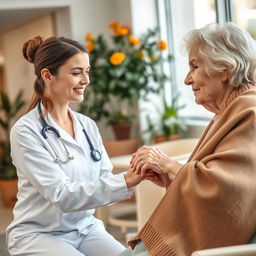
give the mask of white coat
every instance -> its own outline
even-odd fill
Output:
[[[67,233],[76,229],[81,234],[87,235],[90,226],[95,222],[94,211],[95,207],[106,205],[132,197],[132,189],[127,189],[123,173],[115,175],[112,174],[112,165],[105,150],[97,127],[94,121],[83,115],[74,112],[69,109],[73,120],[75,139],[60,127],[56,123],[49,114],[45,118],[47,124],[53,126],[59,131],[70,154],[75,158],[64,164],[57,163],[55,160],[56,156],[46,140],[41,134],[42,126],[40,122],[38,109],[37,107],[18,120],[11,130],[11,154],[13,162],[16,167],[19,180],[18,184],[19,190],[17,196],[18,200],[14,208],[14,219],[7,229],[7,242],[9,238],[13,242],[18,237],[35,233],[51,233],[58,232]],[[61,159],[67,159],[66,152],[56,135],[49,131],[47,133],[50,143],[59,154]],[[90,149],[79,120],[81,121],[90,138],[94,147],[100,151],[102,155],[101,160],[97,162],[93,161],[90,155]]]

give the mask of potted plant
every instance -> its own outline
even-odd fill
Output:
[[[184,120],[179,116],[179,111],[184,108],[185,108],[185,104],[181,105],[178,104],[179,94],[175,94],[172,98],[171,101],[170,106],[164,98],[163,101],[163,107],[162,111],[158,106],[155,105],[157,111],[158,116],[160,116],[160,120],[159,125],[154,125],[154,124],[152,120],[149,116],[145,117],[147,118],[148,128],[145,132],[150,134],[151,139],[153,139],[155,143],[163,142],[164,141],[169,140],[178,139],[182,137],[182,133],[186,131],[187,127]]]
[[[16,170],[12,162],[10,154],[10,143],[9,139],[11,126],[14,120],[17,116],[17,114],[23,107],[25,103],[22,97],[23,95],[21,90],[15,98],[13,102],[11,102],[8,96],[5,92],[0,92],[0,127],[4,132],[4,136],[0,142],[0,154],[1,158],[0,163],[0,189],[4,202],[5,206],[13,206],[16,200],[17,186],[17,177]]]
[[[132,124],[131,122],[134,116],[125,114],[121,111],[115,111],[109,118],[107,124],[112,126],[113,130],[117,140],[121,140],[128,139],[130,136],[130,132]]]
[[[87,98],[85,103],[81,103],[79,111],[90,116],[96,121],[106,117],[107,123],[113,126],[122,123],[128,130],[129,124],[134,117],[131,113],[131,106],[136,105],[136,101],[142,97],[146,99],[149,92],[156,93],[160,92],[163,84],[167,78],[165,74],[161,72],[160,65],[163,61],[171,59],[169,56],[163,57],[162,51],[167,49],[167,45],[164,41],[157,38],[157,29],[154,30],[150,29],[143,35],[139,38],[134,37],[129,28],[116,22],[114,22],[109,25],[113,32],[112,38],[112,44],[108,44],[101,34],[95,38],[90,32],[86,36],[86,46],[90,55],[91,73],[90,78],[92,87],[90,92],[86,96]],[[122,138],[129,138],[129,130],[125,136],[116,135],[117,139]]]

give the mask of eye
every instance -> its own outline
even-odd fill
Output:
[[[195,69],[199,68],[198,67],[198,65],[194,64],[192,64],[192,68]]]
[[[73,77],[74,76],[76,76],[80,75],[80,72],[72,72]]]

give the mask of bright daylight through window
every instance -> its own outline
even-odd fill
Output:
[[[194,96],[190,87],[184,85],[184,79],[188,71],[188,67],[187,56],[181,53],[180,48],[183,38],[186,32],[194,28],[199,28],[207,24],[211,23],[232,21],[242,28],[245,29],[256,39],[256,0],[181,0],[177,1],[169,0],[158,0],[158,14],[161,31],[163,37],[168,38],[168,43],[170,47],[170,51],[174,56],[174,60],[171,64],[171,66],[165,66],[164,69],[170,71],[172,79],[171,84],[166,84],[166,95],[168,100],[168,94],[179,92],[180,94],[180,104],[186,103],[186,107],[181,112],[182,117],[192,120],[208,120],[214,115],[199,106],[194,101]]]

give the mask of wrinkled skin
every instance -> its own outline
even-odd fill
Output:
[[[140,174],[143,177],[151,181],[160,186],[167,187],[171,184],[171,182],[174,178],[182,166],[182,165],[175,161],[171,159],[157,148],[150,147],[146,146],[142,146],[137,152],[132,155],[130,166],[132,171],[138,175]]]

